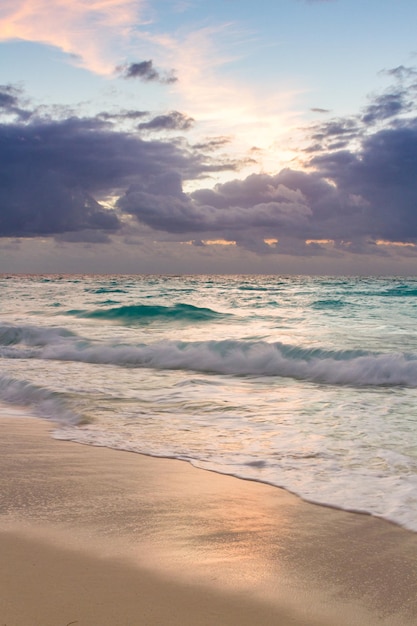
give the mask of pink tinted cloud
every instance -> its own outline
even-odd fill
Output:
[[[70,0],[2,0],[0,7],[0,40],[5,41],[15,39],[38,42],[55,46],[76,58],[78,64],[100,74],[106,74],[113,71],[115,64],[115,57],[124,56],[122,49],[129,45],[133,30],[137,26],[146,23],[143,16],[146,0]]]

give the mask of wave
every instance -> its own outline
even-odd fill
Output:
[[[323,309],[339,309],[345,306],[346,306],[347,303],[341,300],[327,299],[323,299],[325,300],[319,300],[315,301],[311,304],[311,308],[320,310]]]
[[[367,285],[362,286],[360,285],[352,285],[348,293],[345,290],[340,293],[341,297],[348,295],[350,299],[357,297],[366,298],[384,298],[382,299],[391,298],[415,298],[417,295],[417,287],[414,282],[411,284],[403,284],[387,287],[384,285],[380,287],[376,284],[375,288],[370,290]]]
[[[384,291],[380,294],[387,297],[417,297],[417,288],[413,285],[403,284],[405,285],[399,285]]]
[[[362,350],[327,350],[319,348],[306,348],[279,343],[269,343],[264,341],[214,340],[194,342],[166,341],[149,344],[128,345],[92,342],[70,334],[62,329],[40,329],[16,328],[14,334],[8,326],[9,334],[1,327],[4,346],[0,348],[0,355],[4,358],[31,358],[113,365],[132,368],[177,369],[226,375],[286,377],[302,380],[335,385],[404,386],[417,387],[417,354],[395,353],[379,353]]]
[[[198,307],[183,303],[179,303],[172,306],[154,305],[130,305],[90,311],[67,311],[67,314],[88,318],[111,320],[118,320],[127,323],[134,323],[147,322],[158,319],[163,319],[181,321],[207,321],[215,319],[219,319],[230,316],[230,314],[221,313],[208,308]]]
[[[85,289],[86,292],[88,292],[96,294],[119,293],[126,293],[128,292],[124,289],[118,288],[114,288],[108,287],[110,288],[106,288],[102,287],[104,288],[90,289]]]
[[[82,416],[76,414],[66,407],[65,401],[61,394],[52,391],[45,387],[40,387],[23,380],[16,379],[0,373],[0,399],[5,402],[16,405],[29,407],[34,414],[43,418],[61,422],[64,424],[78,424],[82,423]]]
[[[30,346],[46,346],[75,336],[72,332],[63,328],[55,327],[38,327],[29,325],[15,326],[8,324],[0,324],[0,345],[5,346],[23,344]]]

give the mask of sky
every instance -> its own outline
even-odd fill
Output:
[[[409,0],[138,0],[1,0],[0,13],[0,273],[236,273],[366,275],[417,275],[417,1]]]

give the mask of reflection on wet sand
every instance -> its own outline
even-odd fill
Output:
[[[196,469],[184,462],[167,459],[156,459],[135,454],[52,440],[48,435],[48,423],[14,418],[0,420],[0,485],[2,496],[1,529],[23,532],[27,537],[45,540],[58,547],[87,549],[89,554],[125,562],[168,577],[178,582],[241,594],[245,598],[262,600],[289,609],[311,625],[317,617],[320,624],[355,624],[360,623],[411,626],[417,618],[417,535],[377,519],[308,504],[285,491],[265,485]]]

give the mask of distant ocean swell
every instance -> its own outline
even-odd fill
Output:
[[[86,318],[110,320],[114,320],[127,323],[135,323],[146,322],[150,320],[161,319],[184,321],[202,321],[206,320],[210,321],[224,317],[230,317],[230,315],[217,312],[208,308],[198,307],[192,305],[180,303],[171,306],[153,305],[131,305],[116,307],[105,309],[98,309],[93,311],[77,310],[68,311],[67,314]]]
[[[181,370],[242,376],[276,376],[334,385],[375,386],[400,386],[417,387],[417,353],[379,353],[361,350],[329,350],[317,348],[306,348],[275,342],[234,340],[182,341],[165,340],[148,344],[143,343],[135,345],[94,342],[80,337],[64,329],[56,328],[45,329],[40,327],[1,325],[0,330],[0,357],[11,359],[21,358],[79,362],[95,364],[109,364],[128,367]]]

